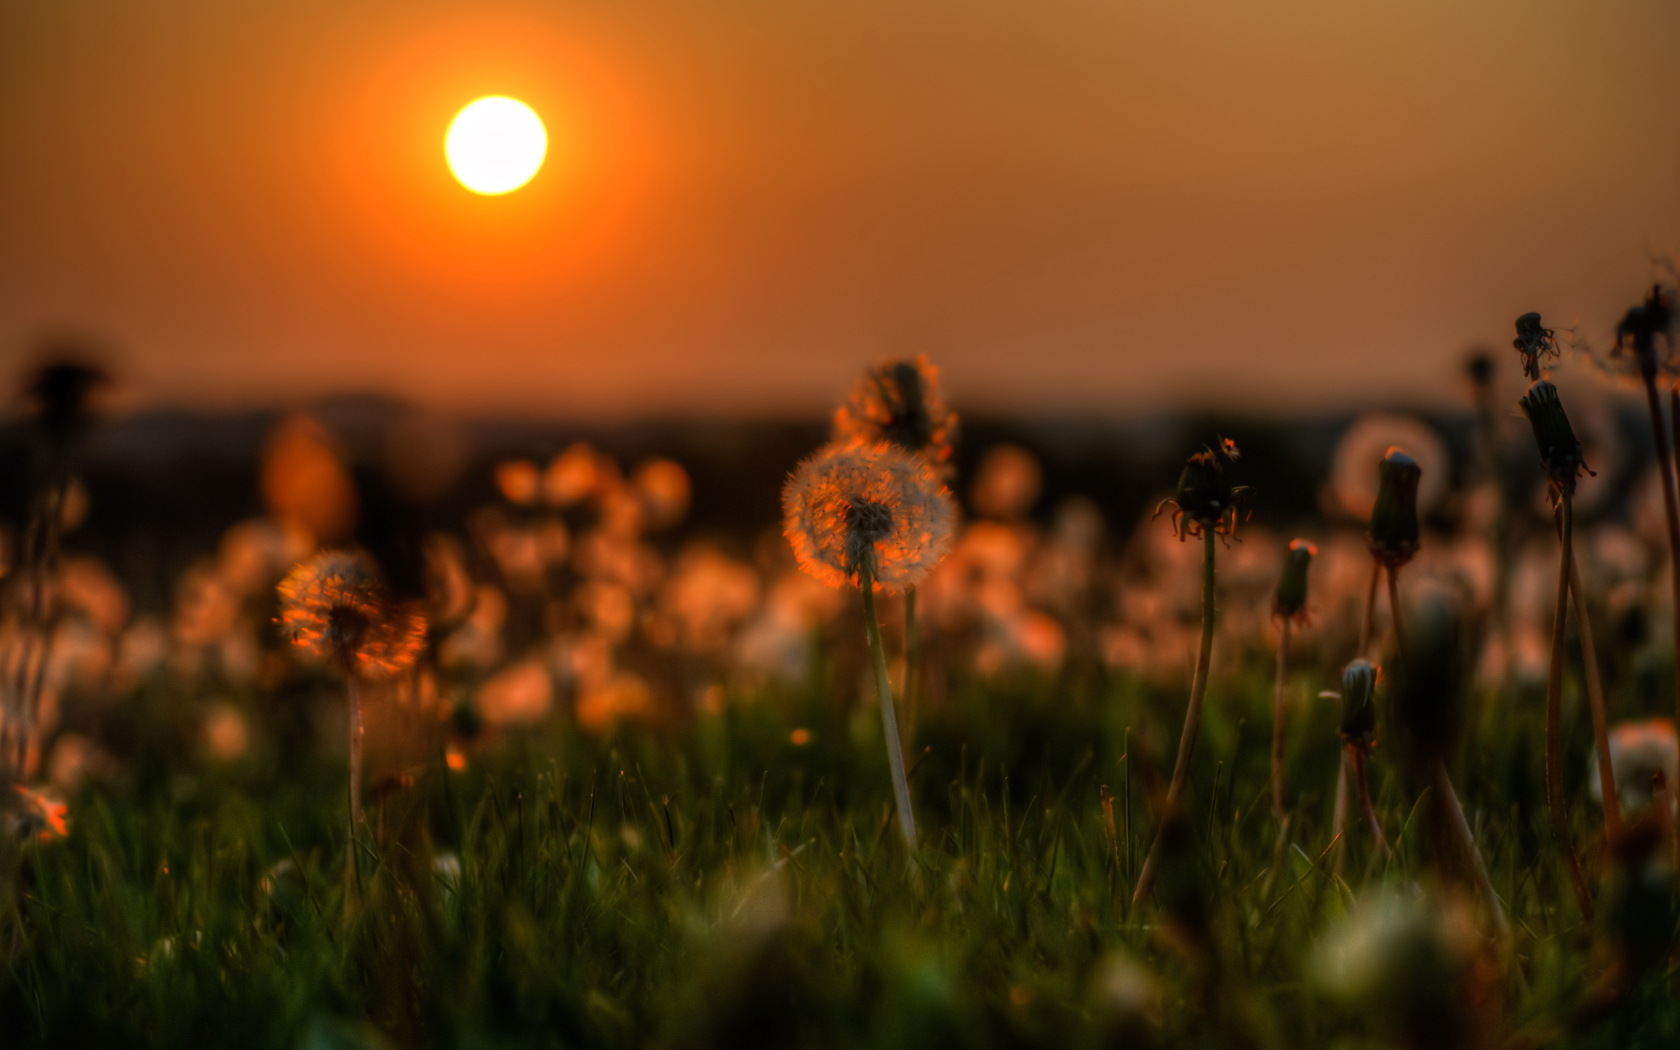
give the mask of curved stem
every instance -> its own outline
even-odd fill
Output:
[[[1174,770],[1151,847],[1139,875],[1132,899],[1134,905],[1140,902],[1151,889],[1168,819],[1178,805],[1188,778],[1190,759],[1199,730],[1200,716],[1210,668],[1215,619],[1215,535],[1211,527],[1204,527],[1204,593],[1201,641],[1182,733],[1180,738]]]
[[[1281,622],[1276,662],[1273,703],[1273,727],[1271,749],[1271,784],[1274,815],[1281,827],[1285,817],[1283,770],[1285,737],[1287,656],[1290,630],[1290,617],[1284,616]]]
[[[1569,565],[1570,588],[1583,656],[1585,679],[1592,719],[1601,790],[1604,798],[1604,810],[1607,835],[1613,838],[1619,835],[1622,826],[1619,798],[1617,794],[1608,741],[1607,711],[1590,618],[1576,558],[1571,548]]]
[[[1346,749],[1344,747],[1339,754],[1332,814],[1331,847],[1341,847],[1345,829],[1348,804],[1347,782],[1349,774]],[[1333,861],[1332,872],[1335,876],[1340,877],[1345,849],[1337,848]]]
[[[1494,888],[1443,760],[1436,758],[1434,765],[1435,785],[1447,814],[1449,823],[1471,865],[1474,877],[1481,892],[1487,901],[1499,937],[1503,941],[1508,939],[1510,931],[1500,902]]]
[[[895,802],[903,835],[907,845],[913,850],[918,842],[899,734],[876,609],[873,574],[867,566],[859,572],[859,585],[863,598],[867,634],[873,662]]]
[[[1559,851],[1583,917],[1591,920],[1592,904],[1570,836],[1561,772],[1561,687],[1564,665],[1565,634],[1572,555],[1573,515],[1571,497],[1564,495],[1561,501],[1561,551],[1546,698],[1545,788],[1548,807]]]
[[[1391,856],[1390,848],[1387,843],[1373,805],[1369,790],[1367,772],[1367,753],[1360,747],[1348,747],[1348,751],[1351,756],[1353,773],[1364,815],[1376,844],[1386,856]]]

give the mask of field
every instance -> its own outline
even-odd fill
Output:
[[[292,418],[275,429],[259,468],[263,514],[231,525],[151,612],[75,535],[76,483],[59,474],[15,565],[4,645],[12,802],[0,851],[0,1029],[11,1046],[1395,1046],[1416,1047],[1667,1046],[1680,1037],[1674,839],[1667,812],[1671,656],[1661,515],[1636,509],[1650,454],[1608,461],[1573,525],[1579,445],[1492,471],[1517,454],[1485,410],[1466,450],[1410,417],[1371,417],[1348,428],[1327,482],[1325,521],[1254,514],[1234,441],[1193,452],[1161,512],[1122,532],[1078,492],[1045,506],[1042,467],[1021,447],[996,445],[974,465],[959,525],[933,375],[905,362],[872,374],[863,391],[923,391],[924,453],[841,436],[792,475],[782,528],[745,539],[684,534],[690,475],[666,458],[626,468],[590,446],[498,462],[488,499],[449,524],[370,476],[317,422]],[[1580,555],[1574,592],[1599,633],[1552,616],[1562,536]],[[1600,804],[1593,711],[1602,681],[1620,807]],[[1304,520],[1318,542],[1290,542],[1278,523]],[[1425,467],[1386,443],[1405,434]]]

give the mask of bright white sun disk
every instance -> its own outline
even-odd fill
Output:
[[[547,133],[541,120],[529,106],[518,100],[503,96],[488,96],[473,101],[459,112],[450,125],[445,142],[445,152],[450,169],[460,183],[473,192],[485,195],[505,194],[525,185],[542,166],[548,147]]]

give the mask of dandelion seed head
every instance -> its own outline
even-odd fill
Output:
[[[942,477],[948,476],[957,426],[957,415],[948,408],[941,393],[937,369],[922,354],[910,361],[882,361],[860,378],[847,400],[835,413],[831,437],[834,442],[885,442],[923,456],[938,469]]]
[[[373,678],[393,676],[413,665],[423,647],[426,619],[415,604],[392,602],[374,563],[363,553],[327,550],[293,569],[280,583],[278,624],[295,645],[318,657],[332,659],[350,673]]]
[[[956,514],[954,500],[926,460],[885,442],[830,444],[798,466],[783,490],[784,531],[803,570],[830,586],[858,585],[861,572],[868,571],[887,591],[916,585],[941,560],[951,544]]]

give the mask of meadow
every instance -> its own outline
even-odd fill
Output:
[[[1674,820],[1677,508],[1664,399],[1674,349],[1671,293],[1657,287],[1623,318],[1601,362],[1525,314],[1511,350],[1473,361],[1465,441],[1393,412],[1364,417],[1342,434],[1317,506],[1271,507],[1249,450],[1210,432],[1136,520],[1112,521],[1079,492],[1044,496],[1044,468],[1027,449],[999,444],[956,471],[957,420],[926,360],[882,363],[837,410],[831,439],[788,478],[779,529],[768,506],[735,538],[684,531],[693,494],[680,452],[626,464],[586,444],[498,462],[493,497],[458,520],[439,520],[437,455],[406,456],[416,439],[360,446],[301,416],[276,428],[258,466],[264,511],[227,529],[152,609],[76,538],[81,519],[100,510],[75,477],[95,374],[62,364],[32,386],[30,500],[8,539],[0,753],[9,802],[0,849],[0,1032],[11,1046],[1401,1046],[1670,1046],[1680,1037],[1680,924]]]

